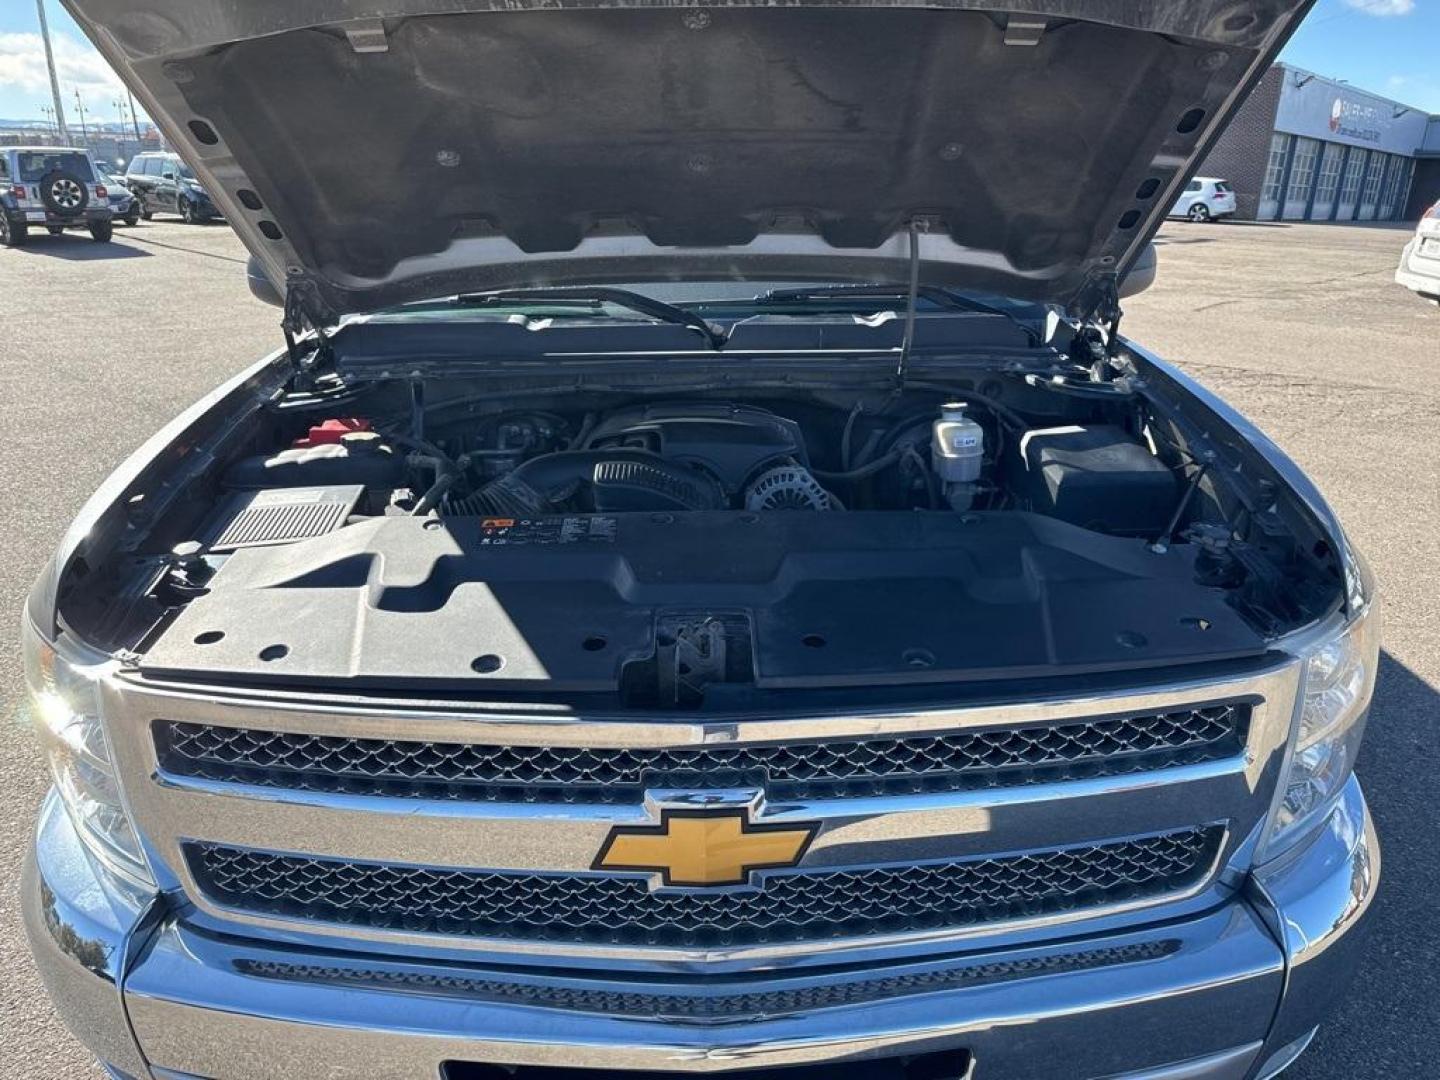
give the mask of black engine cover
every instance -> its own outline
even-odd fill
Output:
[[[585,449],[619,447],[650,451],[670,461],[701,468],[718,480],[729,496],[739,493],[748,481],[769,465],[791,459],[808,464],[803,438],[797,422],[756,407],[713,403],[676,404],[664,403],[618,410],[605,418],[588,438]]]

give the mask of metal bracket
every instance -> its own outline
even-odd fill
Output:
[[[1091,274],[1070,306],[1069,314],[1083,323],[1099,327],[1105,333],[1107,353],[1113,356],[1118,348],[1118,331],[1123,312],[1119,306],[1118,275],[1113,271],[1104,271]]]
[[[345,31],[349,44],[355,53],[360,54],[389,52],[389,47],[384,22],[380,19],[363,19],[347,25]]]
[[[1032,47],[1038,45],[1047,27],[1046,20],[1012,13],[1008,16],[1005,29],[1004,42],[1005,46],[1021,46]]]
[[[659,702],[667,707],[694,707],[702,701],[709,686],[724,683],[754,683],[753,661],[745,644],[750,640],[751,630],[749,617],[733,613],[678,613],[661,615],[657,620],[654,679]]]

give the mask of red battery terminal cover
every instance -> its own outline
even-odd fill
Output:
[[[355,432],[371,431],[372,425],[368,419],[350,417],[352,418],[330,418],[310,427],[307,436],[295,440],[292,447],[299,448],[339,443],[345,435]]]

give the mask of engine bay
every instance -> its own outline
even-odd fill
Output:
[[[626,708],[740,708],[779,693],[968,683],[1259,657],[1269,635],[1301,618],[1327,587],[1274,508],[1260,512],[1187,442],[1185,428],[1130,389],[998,373],[978,379],[862,392],[828,389],[557,394],[540,385],[527,393],[459,382],[372,381],[323,402],[313,394],[281,396],[247,435],[244,451],[217,461],[179,513],[151,531],[130,615],[146,625],[139,668],[153,677],[385,689],[427,686],[517,700],[560,697]]]
[[[361,488],[352,510],[362,515],[527,517],[536,515],[726,511],[908,511],[1031,510],[1112,535],[1159,536],[1181,490],[1180,476],[1138,435],[1115,423],[1028,423],[1005,406],[974,401],[883,402],[876,415],[858,401],[845,411],[798,405],[669,400],[568,415],[542,409],[511,408],[419,434],[385,426],[365,416],[330,417],[311,425],[282,449],[244,457],[227,468],[221,484],[231,491]]]

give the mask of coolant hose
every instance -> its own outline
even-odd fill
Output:
[[[899,462],[903,454],[897,450],[893,450],[866,464],[844,472],[833,472],[812,467],[809,471],[817,478],[827,482],[856,481],[873,475]]]
[[[437,506],[440,500],[453,485],[459,476],[454,472],[441,472],[433,484],[424,493],[411,512],[411,516],[424,516]]]

